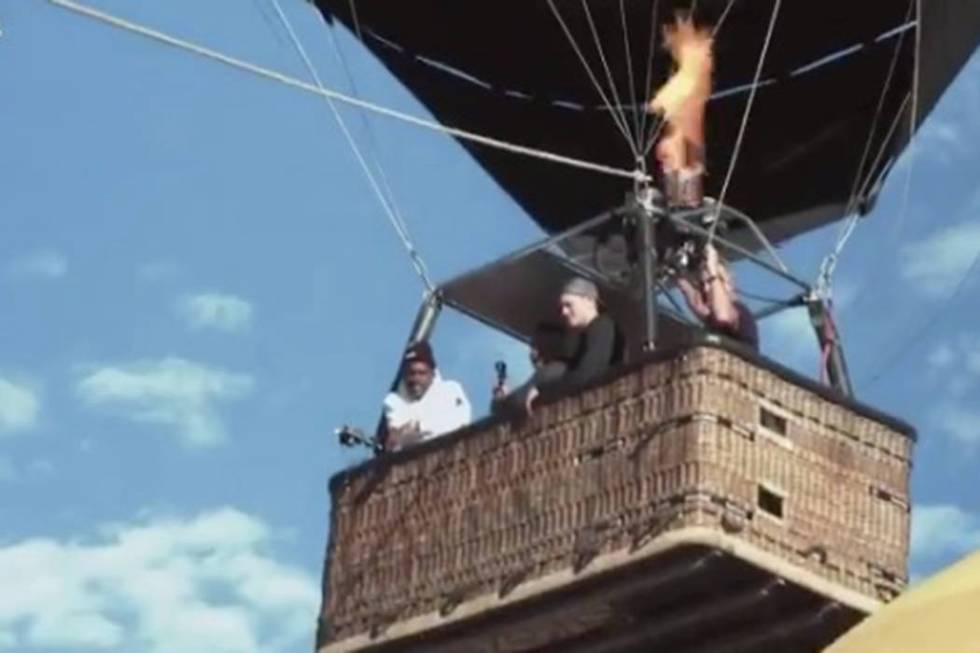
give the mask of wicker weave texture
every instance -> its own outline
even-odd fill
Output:
[[[449,612],[459,603],[483,594],[504,594],[521,582],[562,570],[582,568],[598,555],[622,549],[635,549],[667,530],[697,525],[721,529],[841,585],[878,598],[886,598],[905,583],[909,519],[908,482],[912,440],[881,423],[865,418],[721,349],[702,346],[674,359],[649,365],[606,384],[542,408],[525,424],[500,424],[460,439],[449,439],[421,455],[362,471],[336,489],[324,607],[332,641],[381,629],[392,623],[435,611]]]

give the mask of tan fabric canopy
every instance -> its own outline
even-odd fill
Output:
[[[958,562],[919,584],[849,632],[823,652],[830,653],[980,653],[980,549]]]

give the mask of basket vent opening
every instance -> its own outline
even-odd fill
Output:
[[[781,519],[784,515],[784,497],[769,489],[760,485],[758,489],[757,503],[760,510],[770,515]]]
[[[759,422],[766,429],[784,436],[787,434],[787,422],[786,418],[766,409],[765,407],[760,407]]]

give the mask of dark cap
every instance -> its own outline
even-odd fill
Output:
[[[431,347],[427,341],[420,341],[410,345],[407,349],[403,358],[403,366],[415,362],[425,362],[430,368],[435,369],[436,365],[433,352]]]

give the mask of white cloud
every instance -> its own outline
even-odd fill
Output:
[[[24,277],[46,279],[59,279],[65,276],[67,272],[67,262],[62,254],[54,250],[40,250],[14,260],[8,266],[8,274],[15,277]]]
[[[980,222],[966,222],[952,225],[935,233],[922,241],[905,246],[902,250],[901,273],[903,279],[911,283],[912,287],[925,296],[939,298],[947,296],[953,291],[980,252]]]
[[[927,362],[930,367],[935,370],[940,371],[947,369],[955,362],[955,353],[948,343],[942,343],[933,349],[927,357]]]
[[[927,362],[938,371],[954,371],[970,375],[980,380],[980,336],[972,333],[963,333],[955,337],[950,338],[936,346],[927,358]]]
[[[221,444],[226,438],[224,427],[218,415],[215,403],[239,399],[251,392],[254,382],[250,376],[225,372],[179,358],[166,358],[158,361],[143,361],[103,367],[87,374],[78,381],[76,390],[82,401],[92,408],[106,408],[134,421],[159,424],[171,427],[181,443],[191,448],[204,448]]]
[[[28,430],[36,424],[40,410],[40,401],[35,391],[24,385],[15,383],[0,377],[0,437],[9,434],[21,432]]]
[[[911,536],[911,553],[913,557],[921,560],[943,556],[956,556],[980,546],[980,518],[976,515],[969,513],[954,505],[946,504],[934,504],[913,506]]]
[[[248,328],[251,324],[254,312],[253,306],[247,301],[239,297],[231,295],[212,293],[202,293],[181,298],[177,303],[176,307],[178,314],[191,329],[203,329],[210,328],[227,332],[238,332]]]
[[[272,653],[310,640],[319,599],[316,582],[302,570],[276,561],[267,551],[274,536],[261,520],[229,507],[185,519],[161,519],[102,527],[98,535],[65,542],[49,539],[28,539],[0,548],[0,620],[0,647],[21,651],[80,648],[111,648],[136,653],[162,653],[206,650],[210,653]]]
[[[980,111],[980,57],[974,56],[956,79],[952,92],[942,98],[938,107],[926,120],[917,133],[916,141],[917,155],[945,166],[951,167],[966,161],[975,153],[972,145],[980,134],[980,122],[976,119]]]
[[[962,445],[966,448],[966,453],[974,453],[980,449],[980,409],[973,407],[949,403],[942,406],[937,412],[934,419],[941,432],[949,437],[956,443]]]
[[[932,410],[932,428],[949,438],[953,443],[962,447],[962,453],[969,455],[980,452],[980,410],[977,406],[976,398],[980,381],[980,337],[973,334],[964,334],[938,345],[927,357],[930,372],[940,391],[936,394],[940,399]]]

